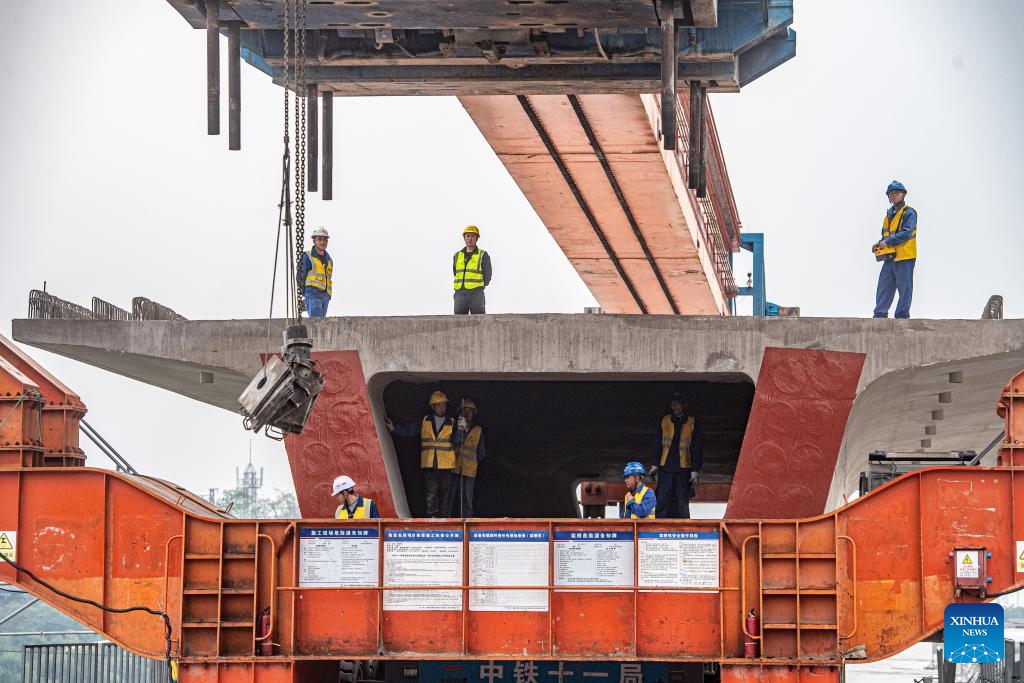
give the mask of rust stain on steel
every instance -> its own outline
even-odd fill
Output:
[[[312,357],[320,363],[326,372],[325,384],[303,433],[286,437],[285,442],[301,515],[305,518],[333,518],[337,504],[331,496],[333,478],[345,473],[357,482],[359,494],[375,500],[383,517],[392,517],[396,514],[376,429],[372,416],[361,363],[357,351],[313,352]]]
[[[745,518],[777,519],[819,515],[823,512],[832,480],[843,435],[865,358],[865,354],[797,349],[766,348],[762,362],[756,392],[739,458],[725,517],[730,519]]]

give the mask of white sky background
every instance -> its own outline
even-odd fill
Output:
[[[766,233],[768,299],[801,308],[804,316],[870,316],[878,268],[870,252],[886,204],[883,187],[895,177],[907,184],[921,222],[913,317],[977,318],[990,293],[1006,296],[1006,317],[1019,317],[1024,307],[1019,199],[1024,175],[1021,93],[1024,62],[1014,34],[1024,20],[1024,3],[994,0],[968,9],[953,0],[862,1],[857,3],[796,2],[797,57],[735,95],[715,95],[712,103],[745,231]],[[28,291],[46,281],[49,292],[87,306],[94,295],[126,308],[134,296],[147,296],[193,319],[259,318],[267,316],[280,179],[281,90],[255,69],[242,65],[242,152],[227,152],[226,61],[222,61],[222,136],[205,135],[205,32],[194,30],[163,0],[64,0],[0,4],[0,332],[10,337],[10,319],[26,316]],[[578,312],[595,302],[458,102],[450,98],[335,99],[335,201],[307,200],[307,225],[330,228],[336,279],[331,315],[449,314],[451,253],[461,245],[461,226],[475,222],[496,266],[487,306],[492,313]],[[266,470],[265,488],[292,489],[286,459],[280,444],[244,433],[238,416],[32,348],[25,349],[82,396],[90,410],[87,419],[139,469],[205,494],[209,487],[230,488],[253,443],[253,462]],[[91,465],[106,466],[106,460],[82,437]],[[743,285],[747,267],[742,261],[736,279]]]

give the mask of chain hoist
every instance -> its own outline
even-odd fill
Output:
[[[295,295],[286,297],[290,307],[294,305],[294,316],[286,309],[286,316],[294,319],[285,330],[281,356],[271,355],[239,398],[244,428],[257,432],[264,429],[268,437],[281,439],[288,433],[301,434],[323,385],[324,374],[319,364],[311,358],[312,340],[300,318],[303,307],[303,284],[296,276],[301,270],[303,256],[306,188],[306,103],[298,88],[305,88],[306,26],[306,0],[285,0],[283,21],[284,93],[284,149],[278,243],[280,248],[280,227],[284,228],[286,243],[290,246],[292,237],[292,197],[289,186],[290,171],[294,170],[295,240],[295,260],[288,264],[286,278],[295,288]],[[290,136],[293,132],[295,160],[291,161]],[[296,92],[294,110],[290,106],[290,90]],[[289,129],[290,113],[294,113],[294,132]],[[277,272],[276,254],[274,276]]]

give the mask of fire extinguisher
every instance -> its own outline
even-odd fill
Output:
[[[260,612],[257,627],[257,643],[260,656],[269,656],[273,654],[273,644],[269,636],[270,632],[270,608],[268,607]]]
[[[759,631],[759,619],[753,607],[746,616],[745,623],[744,658],[757,658],[759,655],[759,645],[758,641]]]

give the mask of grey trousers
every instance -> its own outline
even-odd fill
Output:
[[[454,312],[456,315],[465,314],[485,314],[485,302],[484,287],[467,290],[465,289],[455,290],[454,295]]]

